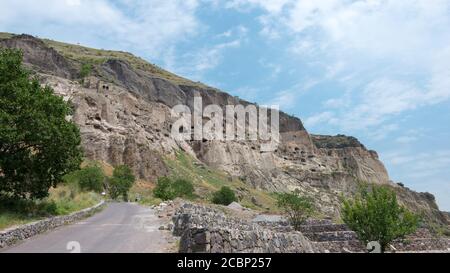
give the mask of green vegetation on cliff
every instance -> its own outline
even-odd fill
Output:
[[[207,166],[197,161],[186,153],[179,151],[174,158],[167,157],[165,162],[170,171],[171,177],[186,179],[193,182],[196,191],[196,195],[199,196],[198,201],[206,202],[210,202],[213,198],[214,193],[218,191],[224,186],[228,187],[235,192],[239,203],[246,207],[258,210],[264,210],[273,212],[277,212],[278,208],[276,205],[276,197],[274,194],[260,190],[255,189],[239,179],[239,178],[229,176],[225,173]]]
[[[313,142],[317,148],[332,149],[339,149],[351,147],[364,147],[359,141],[359,140],[354,137],[351,137],[343,135],[332,136],[318,135],[311,135]]]
[[[59,42],[47,39],[43,39],[44,43],[51,47],[68,59],[84,64],[100,65],[107,61],[107,60],[114,59],[125,61],[130,64],[133,68],[142,70],[157,78],[165,79],[175,84],[180,85],[194,86],[198,87],[211,89],[212,88],[200,83],[189,80],[163,69],[156,65],[150,63],[145,60],[130,53],[121,51],[103,50],[95,49],[87,47]]]
[[[228,206],[229,205],[234,202],[236,202],[238,201],[233,190],[228,187],[224,186],[223,186],[220,190],[214,193],[213,196],[212,202],[215,204]]]

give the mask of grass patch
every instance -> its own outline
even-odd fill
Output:
[[[122,60],[127,62],[135,69],[139,69],[149,73],[154,77],[166,80],[177,85],[183,85],[197,87],[207,89],[218,90],[199,82],[195,82],[177,75],[130,53],[126,52],[91,48],[79,45],[70,44],[51,40],[49,39],[41,39],[46,45],[54,49],[66,58],[75,62],[81,67],[88,64],[94,66],[93,71],[97,65],[98,66],[106,62],[107,60],[114,59]],[[17,35],[9,33],[0,32],[0,39],[9,39]]]
[[[26,215],[19,213],[12,212],[6,211],[1,211],[0,214],[0,230],[15,226],[22,225],[27,223],[36,221],[42,218],[37,216],[33,217],[29,217]]]
[[[142,205],[152,206],[156,206],[163,202],[162,200],[153,196],[152,191],[154,186],[144,181],[138,181],[138,182],[134,184],[132,188],[130,189],[129,196],[130,200],[134,202],[135,201]]]
[[[0,32],[0,39],[9,39],[15,36],[15,35],[10,33],[6,33]]]
[[[0,200],[0,230],[36,221],[52,216],[66,215],[87,208],[91,207],[97,204],[101,201],[101,196],[92,192],[81,192],[73,185],[62,185],[51,189],[49,197],[45,199],[37,201],[17,200]]]
[[[163,69],[154,64],[152,64],[141,58],[127,52],[107,50],[97,49],[76,45],[59,42],[47,39],[43,39],[44,43],[53,48],[65,57],[83,64],[87,64],[100,65],[110,59],[116,59],[128,62],[133,68],[142,70],[150,73],[155,77],[167,80],[178,85],[186,85],[210,89],[212,88],[199,82],[194,82]]]
[[[81,192],[77,189],[69,186],[61,186],[50,191],[50,196],[47,200],[51,202],[53,201],[56,205],[56,215],[66,215],[87,208],[94,206],[100,202],[102,198],[99,194],[92,192]]]
[[[210,202],[212,200],[213,194],[219,190],[224,186],[230,187],[237,195],[240,203],[244,206],[252,209],[269,212],[280,212],[276,204],[276,196],[271,193],[254,189],[238,178],[232,177],[221,171],[213,169],[196,161],[190,156],[184,152],[176,152],[175,158],[166,158],[164,163],[169,167],[171,175],[175,179],[180,178],[187,179],[193,182],[195,186],[197,195],[200,201]]]

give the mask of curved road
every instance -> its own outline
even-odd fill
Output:
[[[169,244],[167,241],[165,232],[158,230],[162,224],[161,220],[157,217],[152,209],[134,204],[124,203],[111,203],[102,211],[88,219],[71,225],[61,227],[45,234],[35,236],[12,247],[4,249],[0,252],[11,253],[69,253],[73,251],[84,253],[159,253],[168,251]]]

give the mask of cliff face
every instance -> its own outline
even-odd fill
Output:
[[[339,214],[339,194],[353,194],[356,189],[358,180],[390,185],[402,193],[404,203],[424,211],[432,218],[445,221],[432,198],[399,187],[390,181],[386,170],[376,152],[368,150],[354,138],[343,136],[324,136],[310,135],[305,129],[301,121],[284,113],[280,113],[281,142],[275,152],[261,152],[260,147],[262,143],[257,141],[177,141],[170,137],[171,126],[176,118],[171,116],[171,107],[182,103],[193,108],[193,96],[202,96],[204,106],[214,104],[222,106],[250,103],[213,88],[181,78],[142,61],[133,56],[128,59],[121,57],[126,53],[120,53],[119,58],[108,55],[99,60],[94,58],[91,76],[80,82],[79,71],[86,57],[102,56],[103,52],[49,41],[43,41],[30,36],[22,35],[0,40],[0,46],[23,49],[25,64],[36,72],[43,82],[53,87],[56,93],[71,101],[75,110],[72,119],[80,126],[85,153],[88,158],[103,161],[113,165],[126,164],[132,167],[138,177],[152,182],[159,176],[167,175],[169,171],[164,162],[164,158],[182,150],[209,166],[222,170],[257,188],[270,191],[284,191],[297,189],[319,200],[321,212],[334,217]],[[83,54],[83,58],[71,55],[75,50],[79,54]],[[64,52],[63,48],[69,48],[71,52]]]

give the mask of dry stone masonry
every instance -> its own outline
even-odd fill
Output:
[[[180,237],[180,252],[185,253],[328,253],[367,252],[364,244],[359,241],[357,235],[346,226],[341,224],[335,224],[330,220],[320,220],[310,219],[302,226],[300,231],[294,231],[290,225],[280,216],[266,215],[260,215],[252,220],[247,220],[231,216],[229,211],[224,208],[212,208],[208,206],[186,203],[178,208],[173,217],[173,234]],[[395,242],[391,251],[406,252],[450,251],[450,239],[436,237],[426,229],[422,228],[405,240]]]
[[[265,228],[255,223],[232,217],[226,216],[225,213],[215,209],[199,205],[184,204],[177,212],[173,218],[174,224],[174,234],[181,237],[180,248],[180,252],[187,253],[311,253],[317,251],[308,239],[307,239],[299,232],[290,232],[284,233]]]

